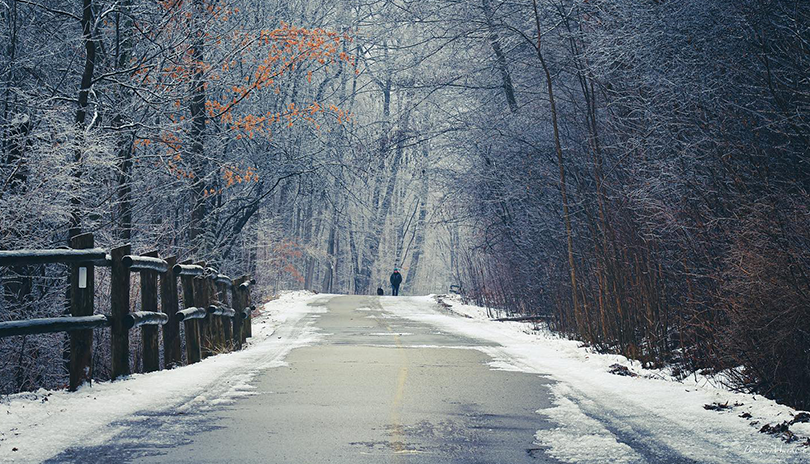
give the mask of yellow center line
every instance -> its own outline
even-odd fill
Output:
[[[390,416],[391,428],[390,436],[391,446],[395,454],[395,461],[399,461],[399,455],[407,452],[405,445],[405,435],[402,423],[401,412],[403,404],[405,385],[408,373],[406,350],[403,348],[399,334],[394,334],[394,338],[401,360],[402,365],[399,370],[395,395],[392,403]],[[386,322],[386,328],[389,332],[393,333],[391,328]]]

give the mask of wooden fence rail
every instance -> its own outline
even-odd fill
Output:
[[[208,307],[208,313],[212,315],[226,316],[231,318],[236,317],[236,313],[234,309],[228,307],[223,305],[217,305],[215,304]]]
[[[103,266],[108,265],[109,256],[103,249],[97,248],[91,249],[58,249],[24,250],[0,251],[0,266],[17,266],[54,263],[92,263],[99,266]]]
[[[249,287],[254,281],[245,275],[234,280],[203,263],[178,262],[174,256],[161,259],[156,251],[133,256],[130,244],[115,248],[108,253],[104,249],[94,248],[93,234],[83,234],[71,238],[71,249],[25,250],[0,251],[0,266],[17,266],[37,264],[62,263],[70,265],[70,316],[0,322],[0,337],[65,332],[70,334],[70,391],[92,380],[93,329],[111,327],[111,363],[113,379],[131,374],[129,332],[137,327],[142,331],[143,371],[148,372],[160,369],[159,330],[163,336],[163,367],[170,368],[182,365],[181,340],[181,322],[185,339],[187,364],[198,362],[205,356],[241,348],[250,333],[250,316],[253,308],[249,302]],[[111,267],[110,299],[111,315],[94,314],[95,266]],[[130,273],[139,273],[141,293],[141,311],[130,311]],[[177,278],[180,279],[184,309],[179,307]]]
[[[177,317],[180,322],[189,321],[193,319],[199,319],[203,318],[207,315],[207,311],[203,308],[192,307],[177,312]]]
[[[169,267],[166,261],[155,256],[149,256],[149,254],[145,254],[144,256],[136,256],[128,255],[123,257],[122,261],[125,267],[129,268],[133,272],[154,271],[152,272],[164,273],[168,271]],[[156,255],[158,252],[152,252]]]
[[[11,336],[39,334],[98,328],[110,326],[112,322],[111,317],[104,315],[95,315],[93,316],[44,318],[20,321],[13,321],[0,323],[0,338]]]
[[[168,322],[168,315],[158,312],[139,311],[139,312],[130,312],[125,319],[125,326],[129,329],[131,329],[143,326],[156,325],[162,325]],[[153,347],[152,352],[157,352]]]
[[[204,274],[204,270],[201,266],[185,264],[178,264],[174,266],[173,265],[172,269],[175,276],[201,276]]]

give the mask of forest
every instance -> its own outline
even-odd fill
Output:
[[[516,315],[543,315],[552,329],[601,351],[620,353],[654,367],[669,366],[679,375],[712,374],[730,387],[767,396],[796,407],[810,408],[810,123],[810,3],[798,0],[103,0],[5,0],[0,7],[0,132],[0,250],[59,248],[80,232],[93,232],[97,246],[108,249],[130,242],[135,250],[208,260],[224,272],[251,272],[265,298],[285,288],[372,295],[396,266],[402,269],[404,294],[446,293],[455,284],[469,301]],[[64,334],[0,339],[0,394],[62,386],[66,381]],[[65,314],[66,269],[55,264],[0,268],[0,322]],[[106,331],[96,331],[95,376],[108,379]],[[106,282],[102,271],[95,290],[104,313]]]

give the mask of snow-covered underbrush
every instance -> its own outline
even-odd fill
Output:
[[[670,366],[654,369],[644,367],[641,362],[618,355],[600,353],[578,341],[567,339],[551,331],[545,323],[540,321],[531,322],[501,322],[504,326],[516,331],[535,336],[547,343],[551,342],[572,358],[587,362],[615,375],[680,383],[688,388],[693,388],[719,395],[726,394],[749,399],[746,404],[744,399],[732,399],[730,395],[724,402],[714,401],[703,405],[705,410],[716,411],[728,414],[735,412],[740,419],[761,432],[777,436],[787,443],[797,443],[808,448],[808,456],[810,456],[810,413],[781,405],[760,395],[741,393],[732,387],[726,372],[708,372],[685,374],[676,366]],[[464,305],[459,295],[438,295],[434,297],[440,305],[449,311],[465,317],[485,320],[492,311],[473,305]]]

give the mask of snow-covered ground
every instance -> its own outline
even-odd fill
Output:
[[[534,330],[533,324],[517,322],[497,322],[489,320],[485,309],[462,304],[457,298],[441,297],[449,308],[438,305],[435,296],[419,297],[380,298],[384,309],[401,317],[434,325],[445,331],[496,343],[498,346],[477,348],[491,356],[493,368],[535,373],[555,380],[550,387],[555,407],[537,411],[558,425],[554,429],[537,431],[536,441],[560,461],[576,463],[625,463],[648,462],[644,455],[668,455],[668,451],[702,463],[748,463],[810,462],[810,446],[801,445],[810,434],[810,423],[797,423],[789,426],[790,432],[803,437],[792,443],[785,443],[780,437],[758,432],[766,424],[776,425],[792,420],[799,412],[759,396],[731,392],[705,378],[693,377],[679,381],[662,371],[642,370],[640,364],[617,355],[600,354],[582,347],[578,342],[561,338],[545,330]],[[621,376],[609,372],[614,364],[624,366],[638,376]],[[707,410],[703,406],[717,403],[731,407],[720,410]]]
[[[76,392],[40,390],[36,392],[0,397],[0,462],[36,462],[50,458],[71,445],[91,446],[103,443],[120,431],[112,424],[138,412],[171,409],[176,412],[192,408],[200,410],[231,401],[238,397],[252,394],[251,379],[263,369],[283,365],[285,357],[292,349],[316,342],[320,337],[308,323],[299,323],[308,314],[325,311],[324,307],[314,307],[307,304],[324,297],[307,292],[287,293],[265,305],[253,322],[253,335],[246,350],[208,358],[197,364],[177,369],[146,374],[135,374],[121,381],[96,383],[81,388]]]

